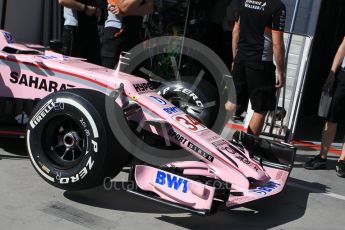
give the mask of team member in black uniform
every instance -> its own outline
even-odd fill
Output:
[[[329,148],[333,141],[336,134],[337,126],[340,123],[345,121],[345,36],[341,44],[335,57],[333,63],[329,76],[323,88],[327,89],[331,87],[335,84],[335,89],[334,91],[330,109],[325,127],[323,133],[322,138],[322,142],[320,154],[316,156],[312,159],[310,161],[306,162],[304,167],[307,169],[322,169],[326,168],[327,155]],[[342,153],[336,166],[337,175],[341,177],[345,177],[345,143],[343,146]]]
[[[64,6],[65,24],[63,30],[63,54],[71,56],[86,58],[90,62],[96,64],[100,64],[100,42],[97,25],[98,19],[101,15],[101,9],[96,6],[96,0],[58,0],[60,5]]]
[[[255,135],[259,135],[262,129],[267,112],[275,109],[276,99],[275,95],[276,89],[285,86],[283,73],[284,67],[284,51],[283,33],[285,25],[286,12],[284,4],[279,0],[238,0],[238,17],[233,30],[233,48],[234,64],[232,74],[236,89],[237,101],[237,108],[247,105],[249,98],[251,102],[254,112],[249,125],[248,132]],[[273,63],[273,55],[277,65],[277,82],[276,79],[276,68]],[[227,102],[226,108],[232,107],[230,102]]]

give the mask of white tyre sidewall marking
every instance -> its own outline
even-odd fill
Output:
[[[55,181],[53,177],[51,177],[42,171],[40,167],[37,164],[33,157],[30,144],[30,130],[27,130],[27,135],[26,139],[27,143],[27,148],[31,161],[38,172],[44,177],[48,180],[52,182],[54,182]]]
[[[75,107],[81,111],[85,116],[89,122],[91,126],[93,132],[94,138],[99,138],[99,135],[97,127],[91,115],[90,114],[82,105],[75,101],[70,99],[64,98],[57,98],[56,101],[58,103],[62,103],[69,104]]]
[[[70,99],[64,98],[57,98],[56,101],[56,103],[62,103],[69,104],[73,106],[83,113],[89,122],[91,126],[92,131],[94,136],[94,138],[99,138],[99,133],[95,122],[90,114],[82,105],[75,101]],[[30,144],[30,130],[27,130],[27,139],[26,137],[27,143],[27,147],[30,158],[32,163],[39,173],[48,180],[52,182],[56,181],[55,180],[54,178],[48,175],[44,172],[41,169],[37,164],[33,157]],[[38,110],[41,111],[41,110],[42,109]]]

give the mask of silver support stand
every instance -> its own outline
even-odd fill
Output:
[[[283,139],[288,142],[289,137],[287,137],[286,133],[285,136],[281,136],[281,134],[284,128],[284,117],[281,118],[281,124],[278,126],[276,124],[278,108],[279,100],[281,92],[280,88],[277,92],[277,97],[276,95],[277,100],[275,108],[272,119],[271,120],[270,129],[267,135],[273,137]],[[296,0],[296,2],[292,19],[289,31],[288,40],[288,42],[285,50],[284,65],[284,76],[286,79],[287,71],[287,65],[289,54],[289,53],[291,46],[292,38],[293,34],[292,34],[296,23],[299,5],[300,5],[300,0]],[[283,90],[282,107],[284,110],[285,106],[286,88],[286,84],[282,90]],[[274,136],[273,132],[275,127],[279,128],[279,134]],[[289,132],[288,129],[287,132]]]

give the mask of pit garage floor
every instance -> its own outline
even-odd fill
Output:
[[[305,148],[299,150],[293,172],[286,188],[282,194],[229,211],[221,211],[212,216],[203,217],[189,214],[133,195],[126,192],[113,189],[109,191],[102,187],[80,192],[65,192],[49,185],[40,178],[27,159],[11,159],[1,158],[0,163],[0,230],[18,229],[33,230],[47,229],[51,230],[70,229],[209,229],[323,229],[331,230],[345,229],[345,179],[336,177],[334,170],[337,155],[330,155],[328,170],[314,171],[307,171],[302,168],[302,163],[317,151]],[[19,156],[26,155],[23,140],[7,139],[0,139],[0,154]],[[127,172],[123,172],[116,179],[116,187],[123,188]]]

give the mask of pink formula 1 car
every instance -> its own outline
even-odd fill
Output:
[[[46,181],[52,185],[65,190],[79,190],[101,185],[105,177],[115,177],[127,163],[131,154],[153,148],[142,139],[143,135],[161,137],[164,142],[172,142],[175,149],[182,149],[194,156],[196,160],[172,162],[157,167],[147,163],[133,165],[128,179],[137,186],[132,187],[129,192],[200,214],[210,213],[220,206],[231,207],[280,193],[284,188],[293,164],[296,150],[293,146],[258,138],[242,133],[236,133],[231,141],[224,139],[197,120],[156,93],[152,84],[144,79],[115,70],[108,69],[88,63],[80,59],[66,56],[50,51],[40,51],[29,45],[17,44],[8,32],[0,31],[0,88],[1,122],[22,124],[27,124],[25,136],[27,150],[32,164],[39,175]],[[138,135],[138,130],[143,130],[142,134]]]

